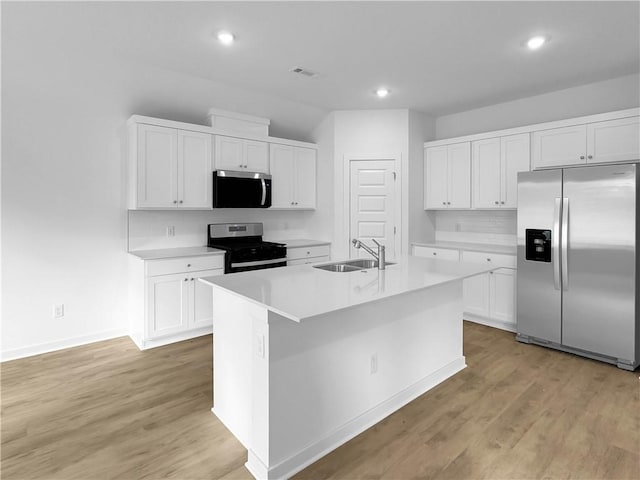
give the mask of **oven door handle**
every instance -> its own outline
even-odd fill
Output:
[[[260,205],[265,205],[266,199],[266,192],[267,194],[266,187],[266,183],[264,178],[262,178],[261,181],[262,192],[262,196]]]
[[[262,260],[245,262],[241,262],[231,263],[231,268],[244,267],[255,266],[268,265],[270,264],[286,262],[286,257],[282,258],[267,260]]]

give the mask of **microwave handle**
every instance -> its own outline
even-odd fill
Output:
[[[259,204],[264,205],[265,205],[266,199],[266,192],[267,194],[266,188],[266,184],[265,179],[261,179],[262,194],[261,203]]]

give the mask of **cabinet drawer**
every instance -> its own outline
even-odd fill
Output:
[[[224,255],[214,255],[190,257],[171,258],[167,259],[149,260],[145,262],[145,272],[147,276],[152,276],[163,275],[187,272],[203,270],[208,270],[224,268]]]
[[[329,256],[324,256],[320,257],[305,258],[292,260],[287,260],[287,266],[291,266],[311,264],[320,263],[329,261]]]
[[[454,249],[435,248],[431,247],[413,245],[413,255],[417,256],[433,258],[455,261],[459,261],[459,251]]]
[[[327,258],[330,254],[330,247],[327,245],[320,245],[322,246],[301,247],[287,248],[287,260],[293,260],[316,257],[327,256]]]
[[[512,255],[497,254],[489,253],[466,251],[462,251],[462,261],[476,263],[482,263],[489,264],[498,268],[502,267],[516,269],[516,257]]]

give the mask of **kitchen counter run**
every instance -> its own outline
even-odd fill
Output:
[[[245,272],[222,276],[201,278],[200,281],[223,289],[296,322],[300,322],[306,319],[375,301],[451,282],[487,272],[491,270],[487,265],[439,260],[410,256],[401,256],[396,264],[387,266],[386,270],[371,269],[345,273],[330,272],[307,265]]]
[[[224,255],[225,251],[204,246],[200,246],[198,247],[187,247],[163,249],[147,250],[129,251],[129,253],[143,260],[149,260],[173,258],[206,255]]]

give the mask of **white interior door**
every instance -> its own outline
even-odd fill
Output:
[[[357,238],[373,248],[377,248],[371,239],[375,239],[386,247],[386,257],[388,261],[395,259],[396,253],[396,233],[399,228],[397,224],[396,203],[400,201],[396,194],[396,176],[394,160],[351,160],[350,165],[350,239]],[[355,249],[351,244],[350,251],[350,257],[371,257],[363,249]]]

